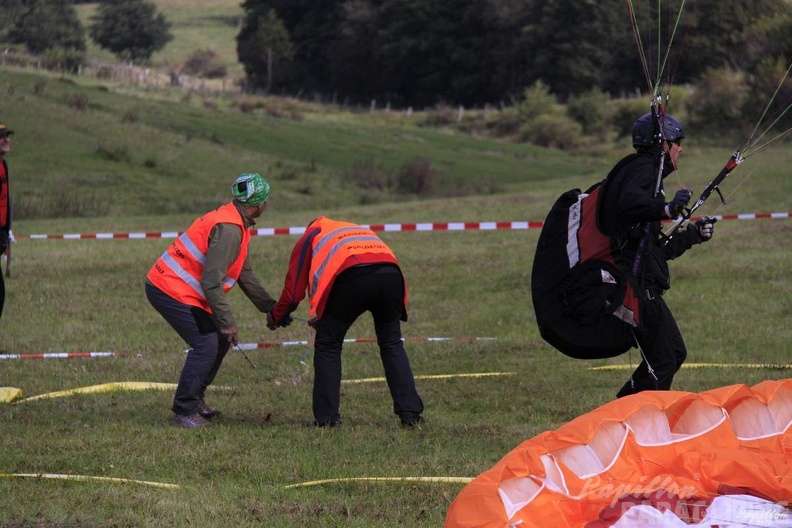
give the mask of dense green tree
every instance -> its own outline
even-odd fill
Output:
[[[389,90],[391,99],[406,104],[427,106],[440,102],[460,103],[468,105],[481,104],[497,99],[503,87],[494,86],[492,82],[498,58],[497,51],[491,45],[491,37],[498,30],[492,11],[488,9],[488,0],[384,0],[381,12],[380,36],[383,83]]]
[[[660,86],[664,93],[672,86],[694,82],[714,66],[762,73],[761,78],[767,78],[767,57],[788,57],[792,43],[792,4],[786,0],[758,0],[747,3],[736,0],[669,0],[647,3],[600,0],[325,0],[244,0],[245,23],[238,37],[238,49],[249,78],[257,87],[299,93],[319,93],[365,104],[372,98],[383,104],[426,106],[442,102],[476,105],[520,98],[525,88],[541,80],[561,102],[597,90],[612,95],[631,95]],[[245,52],[256,39],[257,21],[271,10],[278,14],[293,44],[293,59],[278,65],[277,76],[268,75],[262,56]]]
[[[269,9],[276,9],[295,45],[294,59],[279,69],[278,79],[282,88],[331,94],[356,102],[367,102],[371,99],[402,105],[430,105],[442,100],[470,104],[488,102],[505,91],[494,80],[497,71],[510,72],[498,59],[493,43],[503,37],[497,23],[492,0],[333,0],[325,2],[313,2],[309,0],[246,0],[243,5],[248,21],[261,16]],[[254,33],[253,24],[246,24],[238,36],[239,51]],[[255,72],[262,67],[241,56],[249,78],[265,79]],[[508,78],[509,73],[503,73],[499,78]],[[527,0],[509,0],[519,3]]]
[[[13,29],[22,11],[22,0],[6,0],[0,10],[0,42],[8,42],[8,32]]]
[[[542,80],[550,87],[551,91],[565,99],[571,95],[582,94],[596,88],[617,93],[626,89],[646,89],[631,28],[628,12],[622,0],[540,0],[535,7],[536,15],[530,24],[523,29],[529,47],[535,51],[529,62],[528,71],[529,80]]]
[[[756,23],[775,17],[789,16],[792,11],[792,3],[785,0],[754,0],[750,2],[739,0],[698,0],[686,8],[683,21],[684,54],[680,63],[680,72],[686,79],[696,79],[712,68],[748,69],[757,62],[756,41],[761,39],[770,46],[758,54],[761,56],[773,51],[774,45],[762,36],[762,31],[770,31],[769,27],[763,28]],[[777,35],[789,42],[789,35]]]
[[[343,5],[343,19],[332,42],[329,55],[331,91],[354,101],[359,101],[369,98],[375,98],[382,93],[381,70],[381,48],[379,40],[380,0],[346,0]]]
[[[5,22],[11,25],[7,38],[9,42],[23,44],[31,53],[41,54],[48,50],[54,49],[75,51],[81,54],[86,49],[85,38],[85,31],[72,4],[69,0],[27,0],[19,3],[13,0],[9,2],[8,11],[14,19]],[[6,10],[4,6],[0,11]]]
[[[136,62],[148,61],[153,53],[163,48],[174,38],[170,32],[170,24],[161,13],[157,13],[155,5],[144,0],[104,0],[91,19],[90,36],[99,46],[112,52],[121,59]]]
[[[248,40],[256,39],[259,18],[267,16],[268,11],[274,11],[282,22],[294,45],[294,54],[291,60],[280,65],[278,72],[278,85],[272,88],[290,89],[296,91],[315,91],[327,93],[331,91],[330,84],[331,75],[330,60],[331,47],[343,18],[343,0],[324,0],[320,3],[313,0],[246,0],[241,4],[245,13],[243,25],[237,37],[237,51],[246,49]],[[266,86],[266,74],[260,71],[261,65],[258,59],[252,60],[248,55],[240,57],[250,81],[262,89]]]
[[[272,92],[275,66],[279,61],[291,59],[294,53],[292,42],[282,21],[274,10],[270,10],[264,15],[254,19],[246,19],[246,24],[254,24],[256,28],[250,28],[249,37],[238,42],[238,56],[245,66],[247,74],[255,86],[264,84],[268,93]],[[263,81],[258,80],[262,74],[266,75]]]

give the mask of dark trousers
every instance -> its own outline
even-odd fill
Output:
[[[640,392],[644,390],[669,390],[674,376],[686,359],[687,353],[686,347],[680,331],[672,314],[664,300],[658,295],[654,299],[642,301],[641,310],[641,326],[636,332],[636,337],[643,353],[643,359],[632,375],[630,379],[616,395],[620,397]]]
[[[203,399],[206,389],[213,381],[230,346],[230,341],[218,331],[216,324],[211,314],[201,309],[178,302],[157,288],[147,283],[145,287],[147,298],[151,304],[190,347],[179,380],[172,406],[173,412],[178,415],[196,414],[198,402]]]
[[[359,316],[368,310],[372,314],[381,358],[387,383],[393,402],[393,410],[398,415],[405,413],[422,414],[423,404],[417,392],[413,375],[404,347],[401,334],[400,323],[404,310],[403,299],[403,279],[398,268],[392,265],[356,266],[337,276],[331,291],[322,317],[316,326],[316,334],[314,356],[313,415],[317,422],[326,423],[340,417],[340,389],[342,373],[341,356],[343,341],[349,328]]]
[[[5,296],[5,287],[4,276],[3,271],[1,266],[0,269],[0,316],[1,318],[4,306]]]

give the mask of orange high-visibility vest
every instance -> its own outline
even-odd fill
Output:
[[[335,278],[344,270],[355,265],[355,256],[365,254],[382,254],[382,262],[391,262],[398,265],[395,254],[371,229],[352,223],[332,220],[325,217],[320,217],[308,227],[320,229],[320,233],[313,238],[312,247],[312,254],[308,285],[309,307],[309,317],[317,316],[317,308],[324,305]],[[408,301],[405,287],[404,301],[405,307]],[[372,263],[369,257],[360,263]]]
[[[243,235],[239,254],[227,271],[223,281],[223,288],[226,293],[233,287],[239,277],[248,252],[250,232],[244,225],[241,215],[232,202],[206,214],[198,219],[168,247],[148,272],[147,277],[152,284],[179,302],[198,307],[212,313],[200,283],[204,269],[211,231],[219,223],[236,224],[241,230]]]

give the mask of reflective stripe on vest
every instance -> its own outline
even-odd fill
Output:
[[[199,281],[197,280],[174,259],[167,250],[161,255],[162,261],[178,276],[197,293],[200,298],[205,300],[205,295]],[[186,233],[182,233],[178,238],[182,243],[189,253],[201,266],[205,265],[206,258],[206,254],[200,251]],[[222,281],[224,285],[224,291],[229,291],[235,284],[237,280],[232,277],[226,275]]]
[[[323,261],[317,266],[313,276],[311,287],[311,291],[316,290],[320,279],[328,264],[338,251],[342,249],[345,244],[350,242],[367,241],[374,241],[382,243],[381,239],[375,235],[370,236],[362,236],[347,238],[340,242],[330,249],[330,251]],[[330,242],[333,236],[344,231],[352,231],[362,229],[358,226],[356,227],[345,227],[335,230],[322,238],[315,248],[313,254],[317,254],[325,243]]]
[[[239,226],[243,234],[239,254],[227,271],[226,276],[222,279],[223,289],[226,293],[235,285],[247,256],[250,233],[244,226],[240,215],[232,202],[205,215],[197,220],[167,248],[148,273],[149,280],[157,287],[175,299],[186,304],[200,307],[212,313],[200,283],[205,264],[209,237],[212,230],[218,223],[229,223]]]
[[[317,308],[324,296],[348,258],[358,254],[380,254],[389,256],[383,261],[396,263],[396,258],[392,251],[371,229],[355,224],[331,220],[321,216],[313,223],[308,228],[319,227],[320,233],[313,239],[311,263],[309,275],[309,316],[317,316]],[[355,236],[344,236],[344,233],[357,232]]]

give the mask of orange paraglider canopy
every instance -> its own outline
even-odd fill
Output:
[[[762,382],[752,387],[738,384],[699,393],[676,391],[648,391],[612,401],[557,428],[523,442],[491,468],[466,485],[453,502],[446,517],[446,528],[538,528],[542,527],[619,528],[650,526],[670,528],[730,526],[774,528],[792,526],[792,511],[788,507],[792,491],[792,379]]]

